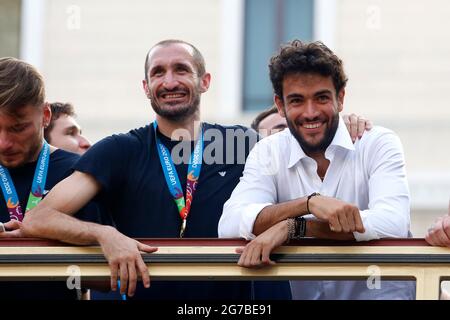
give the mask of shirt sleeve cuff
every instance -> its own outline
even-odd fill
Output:
[[[361,241],[367,241],[376,239],[380,239],[380,238],[376,232],[372,227],[367,215],[360,211],[361,216],[364,228],[365,228],[365,232],[363,233],[353,232],[356,241],[360,242]]]
[[[257,204],[251,204],[246,207],[244,213],[241,218],[239,229],[240,236],[248,240],[253,240],[256,236],[252,233],[255,221],[259,213],[266,207],[272,205],[272,203],[259,203]]]

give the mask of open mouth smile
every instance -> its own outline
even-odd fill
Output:
[[[165,93],[161,95],[160,96],[164,99],[168,100],[177,99],[181,99],[185,97],[187,95],[184,93]]]

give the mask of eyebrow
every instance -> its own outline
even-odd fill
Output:
[[[11,113],[8,112],[7,115],[12,117],[13,118],[14,118],[17,123],[23,123],[28,122],[31,120],[27,118],[27,114],[23,114],[20,110],[19,112]]]
[[[171,65],[175,68],[181,68],[189,70],[191,72],[195,71],[194,70],[191,66],[191,65],[186,63],[180,62],[176,62]],[[157,65],[152,68],[149,70],[150,75],[157,71],[163,70],[166,68],[162,65]]]
[[[149,70],[149,74],[151,75],[160,70],[161,70],[165,69],[160,65],[158,65],[153,67]]]
[[[25,125],[30,123],[33,122],[27,119],[25,119],[21,118],[23,119],[16,119],[16,123],[13,124],[13,126],[16,126]]]
[[[288,126],[285,124],[279,124],[275,126],[271,129],[280,129],[285,128]]]
[[[332,94],[331,90],[325,89],[326,90],[322,90],[320,91],[315,93],[314,96],[320,96],[318,95],[328,94],[332,95],[333,93]]]
[[[81,132],[81,128],[76,127],[78,126],[73,125],[71,126],[65,128],[66,133],[68,131],[75,130],[79,130],[77,131]]]
[[[179,63],[175,63],[174,66],[176,68],[181,68],[189,70],[191,72],[193,72],[194,69],[188,64],[187,63],[177,62]]]
[[[286,98],[286,99],[297,98],[301,98],[305,97],[301,94],[295,93],[291,94],[289,94]]]

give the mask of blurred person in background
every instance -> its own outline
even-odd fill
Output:
[[[44,136],[47,142],[54,146],[70,152],[76,153],[82,155],[92,146],[88,139],[83,136],[81,127],[77,122],[75,118],[76,116],[73,105],[69,103],[54,102],[50,104],[51,112],[52,114],[50,124],[44,129]]]
[[[251,124],[251,128],[258,132],[262,138],[278,132],[283,130],[288,127],[285,118],[281,116],[278,112],[276,105],[272,105],[272,106],[262,112],[258,114]]]

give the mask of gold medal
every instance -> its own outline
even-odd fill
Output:
[[[186,219],[183,219],[183,220],[180,231],[180,238],[183,238],[186,227]]]

